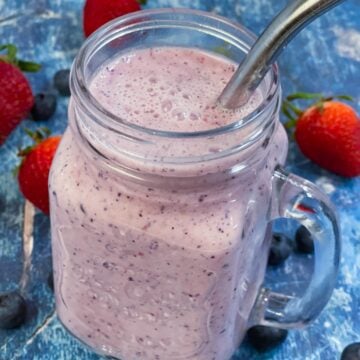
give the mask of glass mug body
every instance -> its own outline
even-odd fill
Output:
[[[255,39],[247,30],[220,17],[192,10],[168,10],[164,9],[139,12],[111,22],[86,41],[73,66],[71,78],[72,96],[69,107],[69,125],[63,137],[51,169],[50,180],[51,219],[56,305],[60,320],[71,333],[98,353],[125,360],[146,359],[165,359],[222,360],[229,359],[244,336],[263,281],[270,244],[269,227],[274,205],[274,173],[278,165],[284,163],[287,151],[287,136],[279,120],[280,86],[275,65],[260,86],[263,98],[261,105],[245,118],[224,127],[196,133],[165,132],[133,125],[130,119],[119,119],[102,107],[88,90],[89,83],[102,65],[118,54],[159,46],[177,46],[214,51],[225,49],[224,55],[239,62]]]

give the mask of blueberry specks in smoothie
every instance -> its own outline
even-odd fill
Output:
[[[116,264],[111,262],[105,262],[102,264],[105,269],[112,270],[116,268]]]
[[[243,228],[241,235],[241,239],[244,239],[245,237],[245,228]]]
[[[157,250],[159,246],[159,245],[158,241],[155,240],[151,242],[149,246],[150,249],[153,250]]]
[[[204,200],[208,195],[207,194],[203,194],[199,196],[198,200],[200,203],[204,201]]]
[[[85,214],[86,214],[86,212],[83,204],[81,203],[80,202],[80,206],[79,206],[82,213]]]
[[[268,136],[263,142],[262,145],[263,148],[266,148],[268,146],[270,139]]]

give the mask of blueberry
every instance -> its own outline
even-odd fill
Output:
[[[68,69],[62,69],[64,70],[59,70],[54,76],[54,85],[61,95],[66,96],[70,96],[70,88],[69,84],[70,74],[70,70]]]
[[[268,260],[268,264],[271,265],[278,265],[284,262],[289,256],[292,250],[291,240],[286,236],[281,234],[273,234],[271,246],[269,255]]]
[[[5,329],[10,329],[15,328],[21,325],[25,321],[26,313],[26,303],[23,297],[16,291],[0,294],[0,328]]]
[[[308,254],[312,254],[314,251],[314,244],[312,236],[308,229],[304,226],[302,225],[297,229],[296,233],[295,238],[297,246],[297,250],[304,253]]]
[[[341,355],[341,359],[339,360],[360,360],[360,343],[355,343],[348,345],[343,351]]]
[[[247,332],[247,336],[249,341],[254,348],[259,351],[266,351],[271,349],[279,345],[284,342],[288,334],[288,331],[284,329],[275,328],[267,326],[258,325],[250,328]]]
[[[40,93],[35,96],[35,100],[34,105],[31,111],[32,116],[33,120],[37,121],[48,120],[54,113],[56,109],[57,103],[56,97],[54,94],[48,93]]]

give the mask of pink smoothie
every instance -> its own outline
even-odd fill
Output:
[[[262,94],[258,91],[254,94],[247,105],[236,111],[227,110],[219,106],[215,106],[220,90],[224,87],[236,69],[236,65],[221,57],[193,49],[179,48],[156,48],[148,50],[144,50],[122,56],[111,62],[101,69],[92,82],[90,90],[94,96],[103,106],[116,115],[135,124],[154,129],[162,130],[191,132],[211,129],[229,124],[240,118],[244,117],[257,107],[262,102]]]
[[[181,170],[181,176],[194,177],[193,188],[176,181],[177,167],[162,167],[161,163],[151,168],[152,174],[164,176],[164,184],[150,186],[106,168],[100,158],[83,148],[71,104],[70,109],[70,125],[63,138],[51,170],[50,180],[52,235],[57,309],[61,321],[75,336],[101,353],[126,360],[228,360],[239,345],[264,274],[267,257],[267,246],[264,241],[271,189],[271,175],[276,164],[284,162],[287,150],[287,140],[284,130],[278,122],[270,145],[259,146],[256,153],[269,152],[252,170],[216,183],[205,180],[228,166],[223,157],[194,172],[190,167]],[[90,85],[90,92],[107,110],[131,123],[153,129],[189,132],[213,129],[240,120],[258,106],[263,98],[261,91],[256,92],[247,105],[236,111],[225,110],[214,105],[218,94],[235,70],[234,64],[222,57],[195,49],[171,48],[143,49],[121,56],[105,64],[94,76]],[[187,142],[177,139],[174,146],[162,147],[162,156],[171,156],[173,151],[187,155],[203,150],[208,144],[189,146]],[[95,144],[97,140],[102,153],[114,154],[109,144],[118,144],[114,134],[105,132],[92,139]],[[145,161],[128,157],[121,153],[116,159],[143,171],[150,168]],[[174,179],[170,185],[164,185],[169,172]],[[211,144],[215,150],[224,144]]]

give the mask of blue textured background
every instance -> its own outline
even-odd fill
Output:
[[[287,360],[291,359],[324,360],[339,359],[340,352],[349,343],[360,340],[360,178],[349,180],[338,177],[321,169],[304,158],[293,143],[289,150],[288,169],[317,183],[331,198],[338,209],[343,243],[341,270],[337,286],[330,302],[318,320],[305,330],[293,330],[283,345],[269,353],[259,355],[245,343],[233,359],[262,359]],[[351,94],[355,99],[355,105],[360,111],[360,0],[350,0],[316,21],[299,35],[285,50],[280,59],[283,89],[285,94],[297,91],[304,91]],[[83,40],[81,28],[82,0],[0,0],[0,21],[10,15],[20,15],[15,19],[0,23],[0,43],[14,42],[19,46],[22,57],[35,60],[44,65],[41,73],[28,75],[35,92],[51,89],[52,77],[56,70],[69,66]],[[38,213],[35,220],[35,248],[28,294],[30,309],[26,324],[18,330],[0,331],[0,359],[46,360],[101,359],[96,355],[90,352],[69,335],[58,322],[54,310],[53,294],[47,285],[46,280],[51,270],[51,254],[48,218]],[[21,233],[23,201],[11,172],[18,160],[16,156],[17,148],[28,143],[20,126],[0,149],[0,291],[15,288],[21,272]],[[215,12],[240,22],[258,34],[275,14],[286,4],[285,0],[151,0],[147,7],[191,7]],[[309,256],[294,256],[281,268],[268,271],[266,281],[270,286],[290,292],[300,292],[306,285],[312,260]],[[62,132],[66,125],[67,98],[60,98],[56,115],[46,125],[58,133]],[[25,120],[23,127],[36,128],[37,124]],[[42,13],[35,16],[33,12]],[[291,228],[285,224],[284,229]]]

